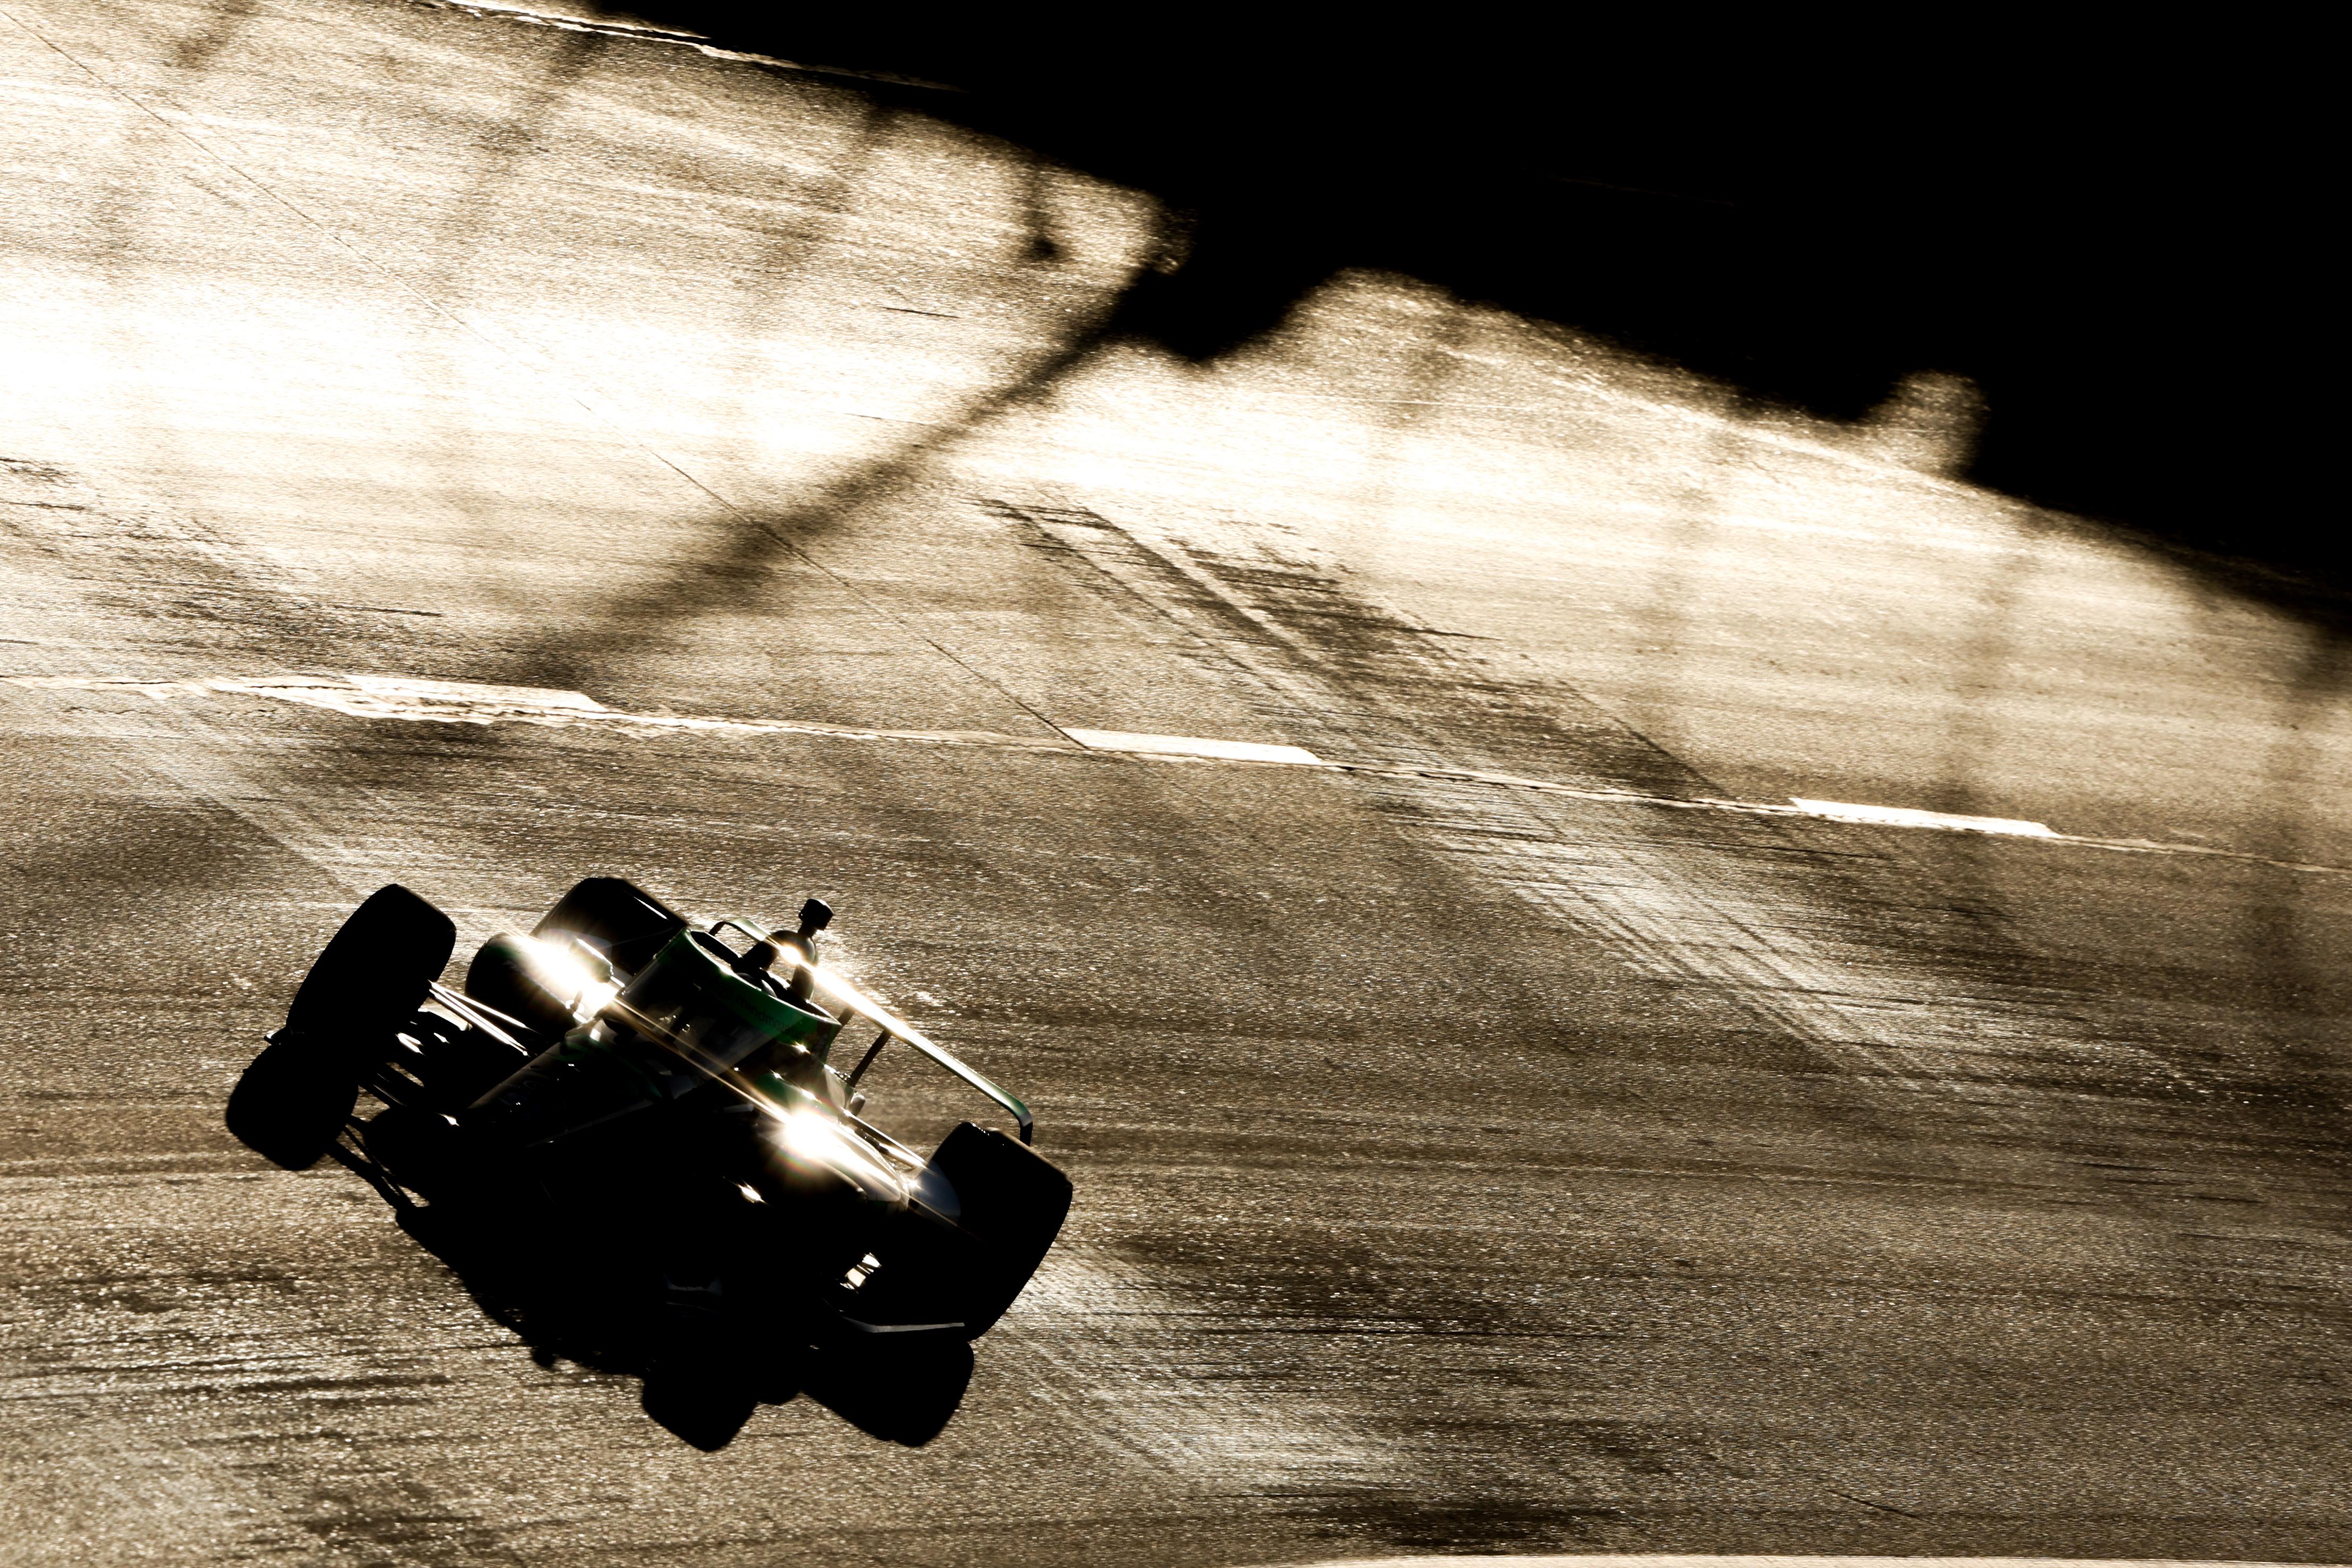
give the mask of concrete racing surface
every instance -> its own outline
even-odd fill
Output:
[[[1857,1557],[1585,1553],[1565,1554],[1515,1554],[1466,1557],[1457,1554],[1429,1557],[1362,1559],[1297,1565],[1301,1568],[1435,1568],[1471,1562],[1482,1568],[2156,1568],[2155,1563],[2038,1558]],[[2217,1568],[2217,1564],[2172,1562],[2166,1568]],[[2242,1568],[2272,1568],[2275,1565],[2244,1563]]]
[[[2345,607],[1968,484],[1975,388],[1927,364],[1859,421],[1810,415],[1400,273],[1341,272],[1264,335],[1196,365],[1113,329],[1118,299],[1166,250],[1155,200],[923,112],[914,96],[677,42],[397,0],[0,0],[0,699],[9,810],[0,820],[0,1563],[1263,1564],[1519,1553],[1772,1553],[2303,1563],[2352,1559],[2346,1151],[2352,861]],[[818,1366],[713,1453],[647,1418],[634,1378],[531,1351],[343,1171],[276,1172],[226,1134],[222,1100],[341,914],[394,879],[449,907],[468,941],[520,925],[584,873],[626,873],[706,917],[832,901],[846,969],[1036,1108],[1040,1145],[1078,1184],[1070,1228],[927,1443],[873,1407],[945,1397],[884,1357]]]

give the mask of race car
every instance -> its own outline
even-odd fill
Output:
[[[995,1324],[1032,1277],[1061,1229],[1073,1193],[1066,1176],[1034,1153],[1029,1108],[822,964],[817,947],[833,912],[810,899],[793,930],[728,918],[700,925],[627,880],[594,876],[573,886],[529,933],[495,935],[474,955],[460,989],[439,983],[457,941],[449,916],[396,883],[370,895],[327,944],[227,1103],[227,1126],[245,1145],[290,1170],[332,1157],[367,1179],[405,1218],[455,1212],[520,1248],[554,1234],[636,1271],[668,1322],[666,1335],[731,1355],[783,1336],[811,1344],[971,1341]],[[887,1047],[915,1057],[992,1108],[1013,1132],[961,1120],[926,1155],[871,1120],[861,1087]],[[362,1119],[362,1091],[383,1106]]]

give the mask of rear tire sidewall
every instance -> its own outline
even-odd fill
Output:
[[[231,1133],[248,1146],[286,1169],[305,1169],[316,1163],[339,1136],[355,1106],[359,1079],[344,1053],[312,1037],[282,1031],[246,1070],[229,1096],[225,1118]]]
[[[446,965],[455,946],[456,928],[447,916],[406,888],[393,883],[370,896],[343,924],[312,964],[289,1009],[287,1030],[326,1038],[388,1039],[416,1010]]]
[[[230,1131],[248,1146],[286,1168],[305,1169],[327,1153],[353,1113],[360,1079],[390,1051],[394,1034],[416,1012],[455,947],[455,928],[448,917],[406,888],[393,883],[372,895],[346,919],[310,967],[289,1009],[287,1024],[247,1069],[230,1095],[225,1116]]]

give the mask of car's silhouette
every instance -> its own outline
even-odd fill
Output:
[[[815,948],[832,911],[812,899],[794,930],[761,931],[737,920],[698,926],[628,881],[593,877],[574,886],[527,936],[500,935],[482,945],[458,990],[437,982],[456,943],[449,917],[405,888],[388,885],[362,903],[316,959],[278,1030],[232,1092],[226,1120],[240,1140],[281,1166],[299,1169],[331,1155],[368,1179],[406,1218],[438,1210],[469,1216],[472,1233],[527,1241],[554,1230],[635,1268],[673,1360],[730,1362],[781,1343],[963,1342],[985,1333],[1011,1305],[1054,1242],[1071,1201],[1068,1178],[1028,1148],[1034,1124],[1026,1107],[819,963]],[[859,1083],[886,1047],[917,1055],[992,1103],[1018,1135],[962,1121],[926,1155],[868,1121]],[[836,1042],[855,1028],[857,1055],[845,1072],[834,1062]],[[383,1107],[362,1119],[362,1091]]]

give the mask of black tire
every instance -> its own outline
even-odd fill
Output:
[[[455,928],[445,914],[395,883],[377,891],[347,918],[310,968],[289,1008],[287,1022],[241,1077],[226,1106],[226,1121],[238,1140],[284,1167],[301,1170],[316,1163],[335,1141],[354,1107],[360,1077],[389,1051],[393,1034],[415,1012],[454,947]]]
[[[292,1032],[352,1041],[366,1049],[395,1031],[416,1010],[449,960],[455,944],[456,927],[446,915],[406,888],[392,883],[371,895],[343,924],[312,965],[289,1007],[286,1028]]]
[[[300,1170],[316,1164],[340,1134],[357,1101],[357,1073],[351,1068],[348,1053],[320,1039],[289,1030],[278,1033],[242,1074],[228,1101],[225,1116],[229,1130],[245,1145],[284,1168]]]
[[[531,936],[548,940],[583,936],[606,948],[618,980],[635,974],[687,922],[683,916],[658,899],[622,878],[592,877],[576,883],[534,927]]]
[[[892,1335],[813,1357],[805,1386],[809,1396],[872,1437],[912,1448],[924,1447],[940,1434],[958,1411],[975,1365],[971,1346],[960,1337],[933,1335]]]
[[[655,1421],[688,1444],[706,1452],[718,1451],[733,1440],[760,1404],[742,1342],[726,1332],[726,1321],[716,1312],[670,1308],[656,1312],[653,1324],[653,1355],[641,1389],[641,1406]]]
[[[503,932],[486,942],[470,963],[463,988],[467,995],[525,1026],[530,1037],[525,1042],[537,1050],[571,1030],[575,1021],[564,983],[532,948],[532,941]]]
[[[1073,1188],[1066,1176],[1026,1146],[999,1132],[963,1122],[948,1135],[929,1163],[954,1186],[962,1210],[960,1225],[982,1242],[982,1262],[970,1286],[963,1310],[966,1334],[975,1339],[993,1326],[1030,1281],[1060,1231],[1071,1203]]]

